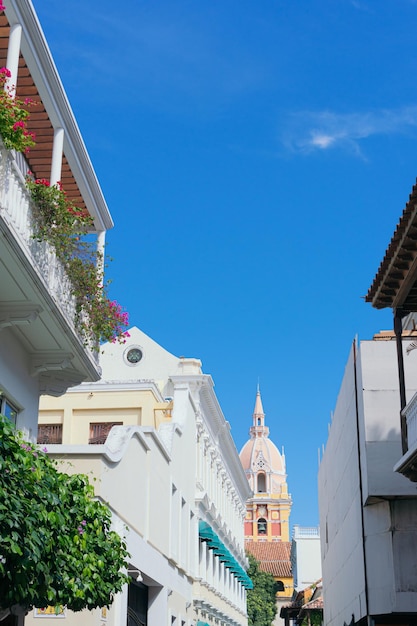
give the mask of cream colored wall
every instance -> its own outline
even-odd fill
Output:
[[[169,403],[159,403],[157,399],[151,390],[141,390],[105,391],[98,390],[93,392],[76,392],[68,393],[61,397],[42,396],[40,401],[39,424],[63,424],[63,444],[83,444],[88,443],[90,426],[91,422],[123,422],[123,425],[139,425],[157,428],[159,424],[169,420]]]

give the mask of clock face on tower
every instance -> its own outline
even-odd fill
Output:
[[[128,350],[126,354],[126,358],[128,362],[132,365],[135,365],[140,362],[143,356],[142,350],[139,348],[134,347]]]

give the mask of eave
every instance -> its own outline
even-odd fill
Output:
[[[366,302],[370,302],[374,307],[379,309],[389,307],[395,309],[400,308],[407,312],[417,311],[417,183],[413,188],[405,208],[372,284],[365,298]]]
[[[6,66],[10,26],[22,24],[22,37],[16,88],[16,97],[23,100],[27,97],[31,98],[36,104],[30,107],[30,119],[28,123],[28,130],[36,134],[36,146],[31,149],[26,159],[31,170],[37,178],[45,178],[49,181],[54,129],[64,128],[64,152],[62,162],[61,182],[69,197],[81,208],[86,208],[94,220],[96,231],[104,231],[113,227],[113,222],[62,84],[37,17],[29,0],[8,0],[5,12],[0,15],[0,66]]]

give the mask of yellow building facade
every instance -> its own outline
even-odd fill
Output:
[[[269,438],[269,429],[265,424],[265,416],[262,404],[261,395],[258,388],[253,416],[253,423],[249,432],[250,438],[240,451],[240,460],[254,495],[247,501],[247,511],[245,523],[245,541],[289,541],[289,521],[292,503],[288,490],[285,461],[285,457]]]
[[[277,617],[274,624],[280,624],[279,607],[291,600],[294,589],[291,561],[291,548],[289,522],[292,504],[291,496],[288,491],[285,456],[269,438],[269,429],[265,423],[265,418],[260,391],[258,386],[252,420],[252,425],[249,431],[250,438],[243,447],[240,453],[240,459],[253,494],[246,502],[246,514],[244,531],[246,551],[251,553],[260,564],[261,570],[271,573],[278,584],[277,600],[278,608]]]

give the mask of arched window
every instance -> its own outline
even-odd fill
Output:
[[[258,535],[263,535],[267,534],[267,522],[265,518],[259,518],[257,524],[258,531]]]
[[[266,477],[264,473],[259,473],[257,476],[257,493],[264,492],[266,492]]]
[[[285,590],[284,584],[281,580],[277,580],[279,581],[276,581],[276,588],[277,592],[281,592]]]

